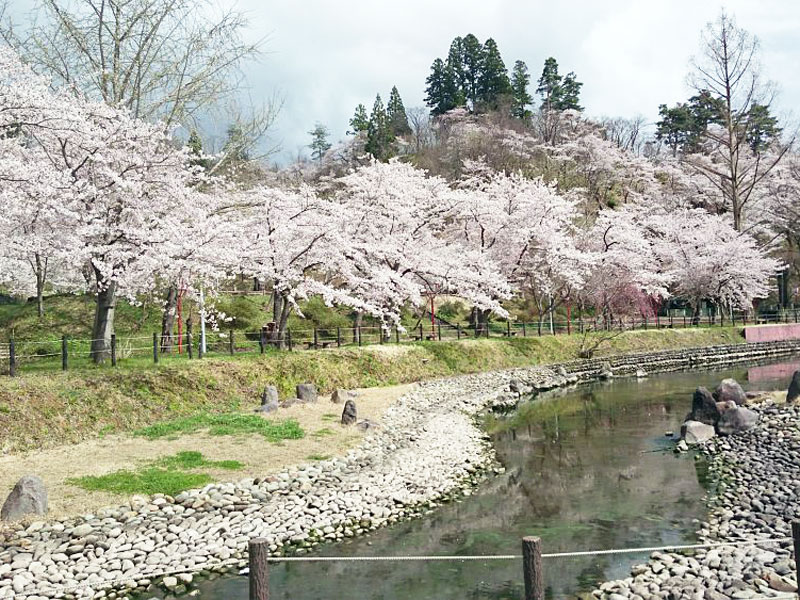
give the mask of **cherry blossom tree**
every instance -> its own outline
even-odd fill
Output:
[[[100,363],[109,356],[116,301],[120,293],[132,296],[149,288],[165,257],[178,253],[169,248],[186,242],[178,224],[194,208],[187,190],[194,176],[186,151],[176,149],[162,127],[137,120],[126,113],[99,102],[91,102],[71,88],[62,88],[52,91],[47,80],[34,74],[9,50],[0,52],[0,128],[14,128],[17,136],[25,140],[24,158],[46,171],[53,189],[64,192],[56,197],[52,192],[42,197],[27,195],[27,202],[35,204],[27,213],[53,211],[58,217],[57,239],[72,267],[78,270],[86,267],[91,275],[91,288],[97,299],[92,339],[92,357]],[[15,195],[24,202],[23,192]]]
[[[340,214],[347,216],[338,226],[342,255],[346,257],[348,268],[342,275],[348,289],[362,300],[366,310],[380,317],[384,323],[399,323],[400,309],[407,301],[420,306],[426,296],[439,294],[454,294],[465,298],[482,311],[493,311],[503,316],[507,314],[499,302],[509,296],[509,289],[496,264],[478,248],[462,245],[453,232],[460,229],[458,204],[463,194],[451,189],[446,181],[394,159],[388,163],[374,162],[338,179],[335,197]]]

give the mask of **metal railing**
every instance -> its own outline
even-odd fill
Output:
[[[207,332],[205,343],[189,329],[184,335],[163,337],[159,334],[118,337],[114,335],[109,339],[74,338],[63,336],[59,339],[12,339],[0,345],[0,362],[7,366],[6,374],[14,376],[22,369],[66,370],[78,366],[88,366],[96,362],[108,362],[113,366],[125,361],[148,359],[155,363],[186,358],[190,359],[208,356],[235,356],[270,353],[276,351],[318,350],[371,345],[468,340],[486,338],[520,338],[655,329],[682,329],[800,322],[800,315],[797,309],[748,316],[745,312],[716,317],[705,315],[697,318],[687,315],[654,316],[639,318],[604,319],[600,317],[527,321],[493,321],[486,323],[469,323],[421,322],[409,328],[394,327],[388,328],[380,325],[291,328],[279,335],[265,327],[258,331],[229,330]]]

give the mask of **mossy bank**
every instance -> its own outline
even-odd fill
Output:
[[[289,396],[298,382],[312,381],[323,394],[338,387],[356,388],[392,385],[445,376],[567,361],[577,358],[584,339],[580,335],[434,342],[377,346],[354,349],[284,352],[242,357],[165,361],[157,365],[142,363],[121,368],[101,367],[62,372],[29,372],[15,378],[0,377],[0,451],[6,453],[72,442],[111,432],[125,432],[168,419],[204,412],[228,412],[246,409],[256,403],[264,385],[275,384],[283,396]],[[743,343],[739,328],[710,328],[628,332],[603,343],[595,356],[725,344]]]

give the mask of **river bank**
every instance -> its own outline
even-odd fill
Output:
[[[282,552],[284,543],[303,551],[324,540],[343,539],[424,512],[455,495],[469,492],[485,472],[495,466],[493,451],[473,417],[490,404],[515,402],[521,394],[506,391],[513,379],[522,393],[534,388],[546,389],[601,375],[606,365],[583,362],[580,375],[541,367],[425,382],[398,400],[387,412],[380,427],[369,434],[358,449],[350,451],[346,456],[264,479],[247,479],[236,483],[212,485],[171,498],[136,499],[125,506],[51,524],[41,522],[6,531],[0,544],[0,598],[76,597],[96,597],[113,586],[107,597],[117,597],[161,579],[165,586],[178,589],[192,578],[190,572],[243,565],[247,538],[258,535],[270,538],[273,552]],[[707,360],[715,354],[706,349],[681,357],[686,361]],[[778,346],[752,346],[753,353],[775,352]],[[165,570],[186,572],[164,576]],[[746,353],[740,352],[735,359],[745,360]],[[630,358],[620,358],[620,365],[630,362]],[[665,366],[679,359],[675,355]]]
[[[754,429],[737,435],[711,439],[697,450],[709,461],[712,478],[719,482],[718,491],[709,498],[709,519],[702,523],[698,532],[699,543],[740,542],[744,540],[783,540],[755,545],[728,546],[699,550],[691,555],[672,552],[655,552],[647,563],[634,566],[631,577],[606,583],[593,593],[595,597],[611,600],[622,598],[701,598],[708,600],[784,597],[797,589],[791,539],[791,522],[800,516],[798,497],[800,490],[800,406],[783,404],[780,394],[771,394],[748,406],[760,414],[759,422]]]

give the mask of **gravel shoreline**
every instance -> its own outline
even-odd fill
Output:
[[[176,593],[185,592],[197,573],[245,566],[248,539],[255,536],[268,538],[272,554],[301,553],[320,543],[355,536],[399,520],[418,516],[441,503],[468,493],[490,470],[501,470],[487,437],[476,424],[476,416],[489,406],[515,404],[521,394],[575,383],[578,378],[540,367],[457,377],[421,383],[389,408],[380,425],[365,437],[361,445],[346,455],[261,479],[247,479],[233,483],[213,484],[175,496],[136,497],[124,505],[81,518],[6,528],[0,534],[0,599],[81,598],[119,598],[155,584]]]
[[[487,437],[475,421],[486,408],[513,407],[528,392],[551,389],[647,367],[651,371],[669,370],[699,360],[719,364],[731,349],[720,347],[593,361],[468,375],[420,383],[388,409],[379,427],[372,429],[360,446],[344,456],[285,471],[271,477],[210,485],[175,496],[134,497],[129,503],[81,517],[0,529],[0,599],[87,598],[121,598],[157,585],[174,593],[185,593],[198,573],[231,570],[246,565],[247,540],[255,536],[268,538],[272,554],[303,553],[321,543],[355,536],[400,520],[421,516],[439,504],[467,494],[492,470],[502,471]],[[796,514],[788,503],[800,481],[800,434],[794,425],[800,409],[763,405],[759,427],[743,435],[713,440],[703,451],[710,455],[716,474],[730,483],[711,507],[711,517],[700,532],[701,539],[716,540],[787,532],[789,519]],[[648,564],[634,567],[634,578],[603,584],[593,595],[604,598],[749,598],[773,594],[775,587],[792,585],[794,562],[789,559],[790,543],[757,550],[727,548],[685,556],[667,553],[655,555]],[[752,345],[746,352],[738,347],[730,362],[742,362],[753,355],[796,352],[796,343]],[[753,482],[765,491],[752,495],[740,484]],[[769,451],[773,434],[783,444],[774,452]]]
[[[759,413],[760,419],[755,428],[736,435],[714,438],[697,449],[709,462],[710,475],[719,487],[708,500],[709,519],[699,525],[698,543],[736,542],[746,540],[791,538],[791,521],[800,517],[800,506],[796,503],[800,488],[800,406],[775,403],[773,399],[768,399],[748,407]],[[629,578],[604,583],[591,595],[605,600],[665,598],[708,600],[791,597],[796,588],[795,571],[791,540],[778,543],[762,543],[756,546],[724,546],[685,554],[673,552],[654,552],[647,563],[634,566]]]

